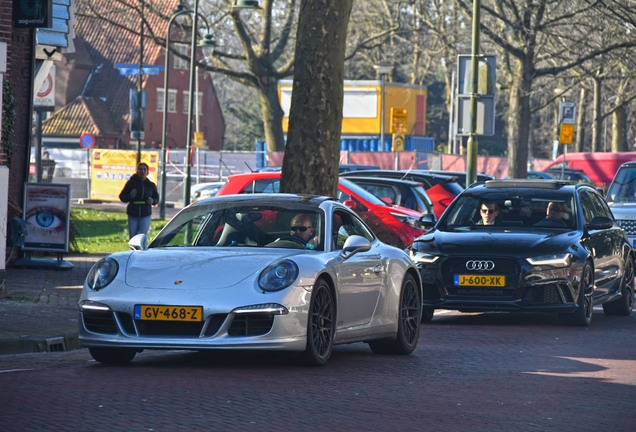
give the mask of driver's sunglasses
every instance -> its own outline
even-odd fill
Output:
[[[302,226],[292,226],[291,229],[291,231],[295,231],[304,232],[308,230],[309,228],[310,227]]]
[[[483,208],[482,207],[481,212],[485,214],[487,213],[488,214],[492,214],[496,212],[497,210],[485,208]]]

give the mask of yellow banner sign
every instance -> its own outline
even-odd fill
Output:
[[[408,112],[406,109],[396,108],[391,108],[391,132],[394,133],[406,134],[408,131]]]
[[[92,199],[96,199],[108,201],[119,201],[119,195],[125,184],[136,171],[136,165],[137,152],[124,150],[110,150],[94,149],[92,152],[92,164],[91,187],[90,195]],[[141,162],[145,162],[149,167],[149,172],[148,177],[152,182],[157,183],[157,179],[159,156],[158,152],[141,152]]]
[[[561,144],[572,144],[573,140],[574,125],[568,124],[561,124],[560,136],[559,140]]]

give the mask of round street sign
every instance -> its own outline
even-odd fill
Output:
[[[80,146],[83,148],[88,149],[93,148],[95,143],[95,139],[92,134],[88,133],[85,133],[81,135],[80,140]]]

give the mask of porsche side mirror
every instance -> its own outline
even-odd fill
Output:
[[[603,197],[605,197],[605,190],[602,188],[596,188],[596,191]]]
[[[349,208],[353,210],[355,210],[357,207],[357,205],[355,201],[353,200],[345,200],[342,204]]]
[[[425,214],[420,217],[419,220],[420,223],[423,227],[428,228],[434,227],[437,221],[436,216],[432,213],[428,213],[430,214]]]
[[[137,250],[142,251],[148,249],[148,243],[147,236],[144,234],[137,234],[133,238],[132,237],[128,243],[129,248],[133,250]]]
[[[356,235],[352,235],[346,240],[341,253],[341,256],[347,259],[357,253],[362,252],[368,251],[371,247],[371,243],[365,238],[361,236]]]

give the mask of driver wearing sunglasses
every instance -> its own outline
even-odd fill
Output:
[[[477,225],[493,225],[496,223],[496,219],[499,214],[499,208],[496,202],[491,201],[483,200],[480,206],[480,210],[481,220],[477,222]]]
[[[314,237],[315,232],[315,228],[313,226],[312,221],[310,216],[306,214],[298,214],[292,219],[291,223],[290,234],[297,237],[301,238],[304,242],[317,246],[317,238]]]

